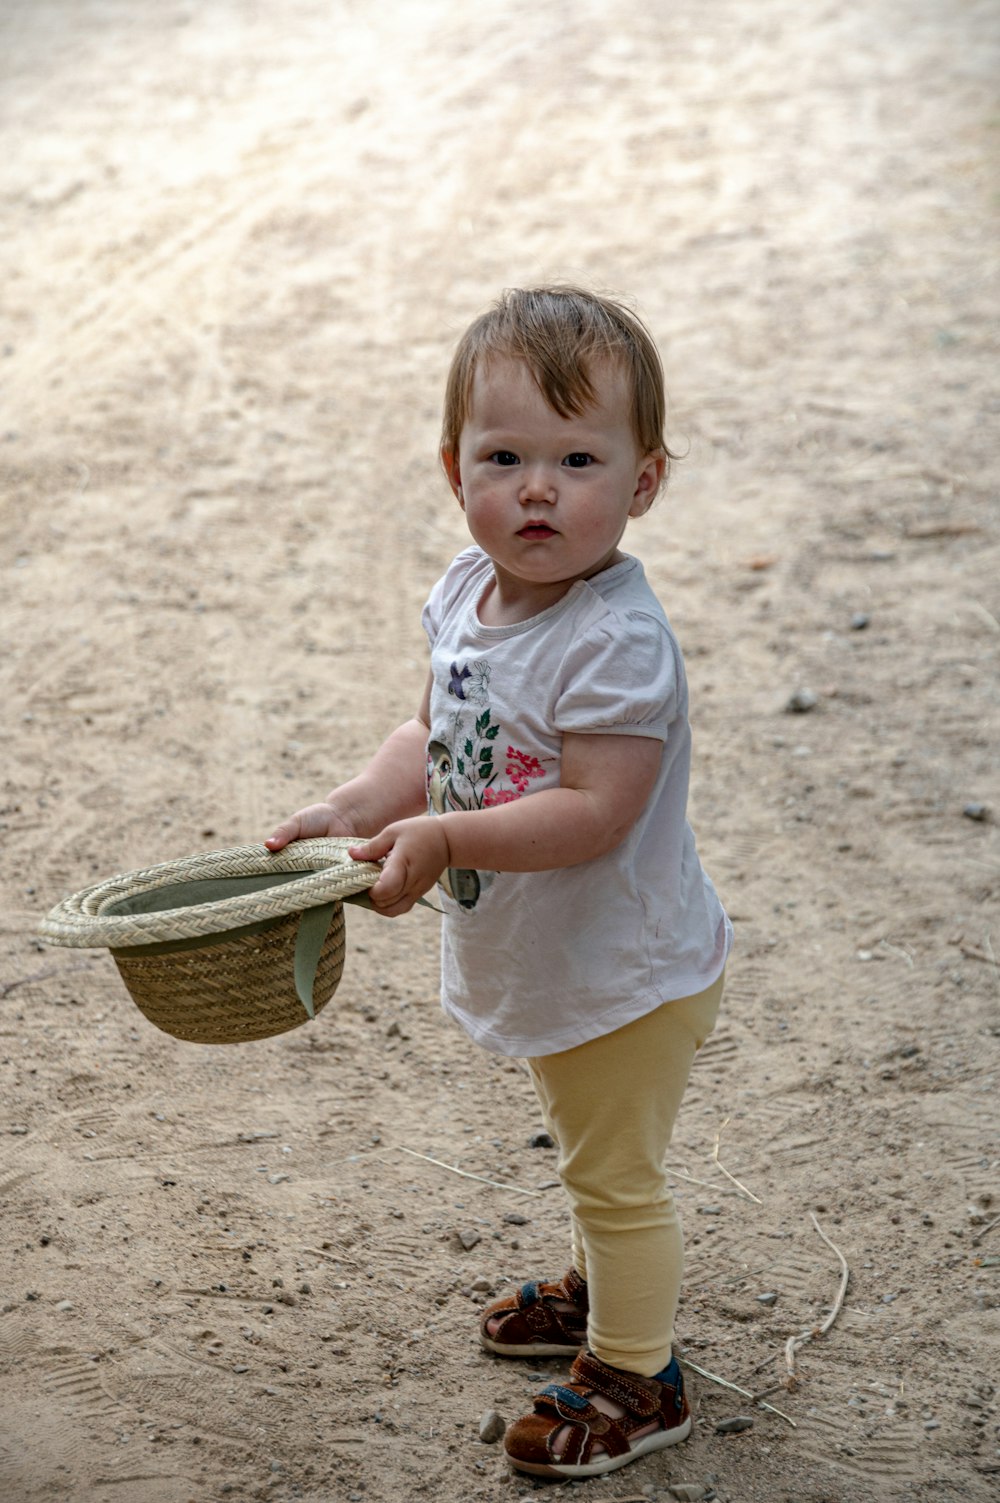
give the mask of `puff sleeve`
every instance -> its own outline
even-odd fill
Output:
[[[554,724],[559,733],[633,734],[666,741],[671,723],[683,709],[686,691],[681,655],[668,627],[661,620],[639,611],[628,611],[594,625],[573,643],[562,660],[554,709]]]

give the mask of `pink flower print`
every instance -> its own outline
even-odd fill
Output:
[[[517,801],[521,795],[517,792],[511,790],[487,788],[483,797],[483,807],[493,807]]]
[[[508,761],[505,770],[520,795],[526,793],[529,779],[544,777],[545,773],[538,759],[509,745],[507,749]]]

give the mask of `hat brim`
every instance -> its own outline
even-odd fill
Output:
[[[340,900],[369,889],[377,880],[381,869],[377,863],[355,861],[347,854],[351,839],[332,837],[297,841],[275,854],[262,845],[249,845],[200,854],[109,878],[85,888],[55,906],[41,923],[38,935],[49,944],[73,947],[122,949],[225,933]]]

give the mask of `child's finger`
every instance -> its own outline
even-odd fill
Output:
[[[394,837],[389,835],[388,831],[383,831],[378,835],[366,841],[348,847],[348,853],[354,860],[371,861],[378,861],[388,854],[394,844]]]
[[[264,843],[267,848],[273,852],[277,852],[300,837],[300,819],[295,815],[291,819],[278,826],[271,836],[266,839]]]

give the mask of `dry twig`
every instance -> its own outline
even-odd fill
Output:
[[[785,1348],[786,1362],[789,1378],[793,1384],[796,1380],[796,1353],[799,1347],[827,1333],[835,1322],[840,1312],[847,1289],[850,1275],[847,1263],[842,1253],[822,1230],[815,1215],[810,1211],[810,1216],[817,1233],[838,1258],[842,1271],[840,1287],[829,1314],[819,1327],[807,1330],[796,1336],[790,1337]]]
[[[715,1144],[713,1149],[712,1158],[716,1165],[727,1178],[744,1194],[753,1202],[759,1205],[764,1203],[745,1186],[720,1163],[719,1156],[722,1132],[730,1120],[728,1116],[722,1123],[716,1134]]]
[[[704,1369],[686,1358],[677,1358],[682,1366],[686,1367],[718,1385],[735,1392],[751,1400],[755,1399],[755,1395],[748,1390]],[[763,1401],[758,1401],[761,1408],[774,1413],[784,1420],[793,1428],[797,1428],[796,1422],[789,1416],[773,1406]]]
[[[397,1145],[400,1151],[433,1164],[457,1175],[486,1184],[498,1189],[542,1199],[542,1192],[506,1183],[495,1181],[448,1164],[444,1162],[401,1145]]]
[[[998,1225],[1000,1225],[1000,1216],[998,1216],[987,1224],[979,1229],[976,1234],[971,1240],[972,1245],[978,1246],[984,1237]]]
[[[0,986],[0,998],[4,998],[20,986],[47,979],[59,973],[59,967],[54,967],[15,979]]]
[[[733,1195],[738,1192],[719,1187],[715,1184],[698,1179],[678,1169],[667,1167],[665,1171],[669,1176],[673,1176],[695,1185],[711,1190],[715,1193],[725,1195]]]

